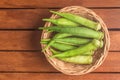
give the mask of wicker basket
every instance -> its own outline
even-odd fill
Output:
[[[66,12],[78,15],[85,17],[89,19],[100,23],[102,27],[102,30],[100,31],[104,32],[105,38],[104,36],[103,42],[104,40],[104,47],[102,49],[98,49],[93,56],[93,63],[89,65],[81,65],[69,63],[64,62],[55,58],[52,59],[48,58],[51,54],[52,56],[52,51],[51,53],[50,49],[47,49],[44,53],[47,59],[52,66],[63,73],[69,75],[82,75],[90,72],[94,70],[100,66],[103,62],[105,59],[107,55],[110,44],[110,40],[108,31],[106,26],[102,19],[91,10],[80,6],[70,6],[63,8],[58,11],[61,12]],[[45,31],[43,31],[42,34],[41,39],[49,38],[51,35],[52,34]],[[50,22],[46,22],[45,26],[43,27],[48,27],[52,25]],[[59,18],[59,16],[53,14],[51,17],[51,18],[56,19],[54,18]],[[41,44],[41,45],[43,49],[46,45]]]

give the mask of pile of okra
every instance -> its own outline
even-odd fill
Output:
[[[93,60],[93,56],[96,50],[103,47],[104,44],[102,39],[104,38],[104,34],[105,33],[101,32],[101,26],[99,22],[96,22],[88,19],[81,16],[76,15],[74,14],[62,12],[50,11],[50,12],[59,16],[61,17],[57,19],[43,19],[43,21],[51,22],[53,25],[54,26],[44,27],[39,27],[40,30],[45,30],[49,32],[55,32],[55,34],[52,38],[42,39],[41,42],[42,44],[46,44],[46,47],[41,51],[43,51],[49,48],[53,54],[49,57],[52,58],[56,58],[65,62],[76,64],[92,64]]]

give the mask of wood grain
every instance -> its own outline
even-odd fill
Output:
[[[64,80],[62,79],[67,80],[105,80],[103,79],[110,80],[119,80],[120,78],[120,74],[110,73],[94,73],[81,76],[70,76],[58,73],[1,73],[0,75],[0,79],[3,80]]]
[[[89,7],[120,7],[120,0],[103,0],[99,1],[95,0],[11,0],[9,1],[5,0],[1,0],[0,3],[0,7],[3,8],[51,8],[62,7],[74,5],[77,5]]]
[[[0,43],[1,47],[0,45],[0,50],[41,50],[40,47],[40,34],[41,36],[40,31],[13,31],[9,30],[11,31],[0,31],[0,34],[3,34],[1,35],[0,36]]]
[[[120,14],[120,9],[100,9],[96,10],[98,9],[93,9],[103,20],[109,29],[110,28],[120,28],[119,23],[120,25],[119,21],[120,23],[120,19],[117,18],[120,17],[118,14]]]
[[[0,62],[0,71],[6,71],[4,72],[11,71],[18,71],[18,72],[20,71],[23,72],[21,71],[26,72],[52,72],[56,71],[47,61],[45,58],[46,57],[42,54],[44,53],[38,52],[0,52],[0,59],[1,57]]]
[[[42,18],[49,17],[50,17],[50,12],[49,14],[48,9],[29,9],[25,10],[27,9],[23,10],[25,9],[20,10],[16,9],[9,9],[11,10],[8,9],[6,10],[0,10],[0,29],[29,29],[33,28],[34,29],[40,26],[43,26],[44,25],[44,21],[43,23]]]
[[[0,31],[0,50],[41,50],[40,45],[39,41],[40,42],[41,31],[20,31],[22,30],[15,31],[7,30],[9,31],[5,30],[7,31]],[[111,44],[110,51],[120,51],[120,41],[119,43],[120,39],[120,34],[119,36],[120,32],[118,31],[108,31],[110,32]]]
[[[119,60],[120,52],[120,31],[116,29],[120,29],[120,18],[119,20],[120,14],[120,0],[99,0],[101,1],[95,0],[8,0],[0,0],[0,80],[80,80],[105,80],[103,79],[110,80],[120,80],[120,58]],[[36,29],[40,26],[44,26],[45,21],[44,23],[42,20],[44,18],[48,18],[52,15],[49,12],[50,9],[57,10],[60,8],[67,6],[72,6],[70,5],[75,5],[88,7],[94,10],[97,14],[101,16],[104,21],[109,29],[113,30],[113,28],[117,30],[113,31],[109,31],[111,40],[111,44],[110,51],[114,51],[113,52],[109,52],[109,54],[104,63],[97,69],[92,73],[81,76],[68,76],[60,73],[56,70],[49,64],[45,58],[45,57],[41,51],[40,42],[39,44],[40,39],[41,31],[34,30]]]
[[[49,18],[51,14],[50,14],[48,9],[18,9],[20,10],[16,9],[8,9],[4,10],[5,9],[1,10],[0,11],[0,29],[36,29],[40,26],[44,26],[44,21],[43,23],[42,18]],[[104,21],[107,25],[108,28],[120,28],[120,22],[119,24],[120,20],[119,18],[120,16],[120,9],[93,9],[97,14],[101,16]]]
[[[53,68],[48,62],[45,58],[46,57],[42,54],[44,53],[38,52],[0,52],[0,72],[3,72],[1,71],[6,72],[59,72]],[[118,56],[120,56],[120,52],[109,52],[109,54],[104,63],[96,70],[93,72],[120,72],[120,63],[119,65],[120,60]]]

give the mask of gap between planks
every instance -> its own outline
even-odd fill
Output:
[[[48,74],[48,73],[53,74],[64,74],[58,71],[59,72],[47,72],[41,71],[37,72],[33,71],[0,71],[0,75],[2,72],[3,74],[10,73],[14,73],[12,74],[17,73],[31,73],[29,74],[33,73],[37,73]],[[87,73],[90,74],[120,74],[120,72],[90,72],[92,73]]]
[[[17,10],[26,9],[60,9],[64,7],[38,7],[28,8],[30,7],[26,8],[22,7],[24,8],[16,8],[18,7],[14,8],[6,8],[2,7],[4,8],[0,8],[0,10],[4,10],[8,9],[6,10],[13,9]],[[120,9],[120,7],[87,7],[85,8],[94,9]]]
[[[19,29],[0,29],[0,31],[42,31],[38,29],[31,29],[33,28],[29,29],[23,29],[19,28],[21,29],[17,28]],[[120,28],[108,28],[109,31],[120,31]]]
[[[0,50],[0,52],[41,52],[41,50]],[[115,51],[109,50],[109,52],[120,52],[119,50]]]

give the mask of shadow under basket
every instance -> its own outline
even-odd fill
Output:
[[[79,6],[69,6],[64,8],[63,8],[58,11],[59,12],[64,12],[71,13],[77,15],[79,15],[94,21],[99,22],[102,28],[101,30],[104,34],[104,40],[103,38],[104,44],[103,48],[99,49],[96,51],[95,52],[93,56],[93,63],[89,65],[84,65],[69,63],[62,61],[56,58],[52,58],[52,59],[48,57],[52,55],[52,53],[48,47],[48,49],[44,51],[44,53],[46,57],[46,58],[53,67],[59,71],[65,74],[70,75],[81,75],[91,72],[97,68],[102,64],[106,57],[109,49],[110,44],[110,40],[108,31],[106,26],[102,19],[94,12],[92,10]],[[42,39],[51,38],[49,37],[53,34],[47,32],[43,30],[41,37],[41,39]],[[44,27],[48,27],[53,25],[49,22],[46,22]],[[51,17],[53,19],[59,18],[59,16],[53,14]],[[42,49],[47,45],[41,44]]]

